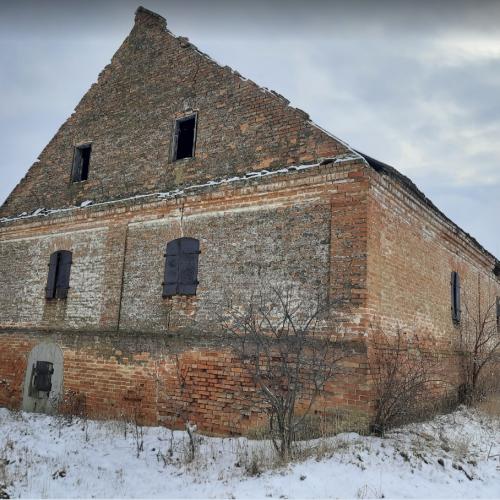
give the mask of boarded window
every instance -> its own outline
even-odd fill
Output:
[[[173,161],[180,160],[180,159],[194,157],[196,137],[196,115],[192,115],[176,121],[174,141]]]
[[[84,181],[88,179],[90,161],[91,151],[91,144],[88,144],[75,147],[74,154],[72,172],[72,181],[77,182]]]
[[[460,323],[461,315],[460,292],[460,277],[457,272],[453,271],[451,274],[451,307],[452,319],[454,323]]]
[[[55,251],[50,257],[48,276],[46,290],[46,299],[52,299],[57,298],[62,299],[67,297],[69,286],[71,265],[72,263],[72,252],[65,250]]]
[[[52,376],[54,372],[53,363],[45,361],[37,361],[35,365],[33,365],[32,376],[32,388],[31,392],[33,396],[40,392],[44,392],[48,395],[52,388]]]
[[[198,283],[198,260],[200,252],[199,247],[199,240],[192,238],[187,238],[183,237],[169,242],[166,249],[164,278],[163,289],[163,297],[170,297],[174,295],[196,295],[196,291]]]

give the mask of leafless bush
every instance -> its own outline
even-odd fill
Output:
[[[280,457],[284,459],[289,457],[298,431],[327,383],[340,372],[340,360],[347,358],[347,349],[340,339],[341,323],[334,320],[331,312],[333,304],[317,299],[312,303],[306,305],[292,289],[283,290],[272,288],[269,293],[262,292],[251,298],[245,308],[228,305],[220,321],[235,352],[254,380],[267,407],[271,440]]]
[[[416,420],[429,412],[435,403],[431,389],[433,385],[443,383],[442,379],[438,376],[437,363],[430,355],[422,350],[417,336],[405,334],[398,327],[396,334],[392,337],[380,331],[374,334],[370,359],[370,371],[374,387],[376,400],[376,407],[371,430],[376,433],[383,434],[387,428],[407,423]]]
[[[187,381],[187,373],[186,369],[182,369],[178,355],[175,355],[176,378],[179,389],[180,397],[176,405],[177,416],[181,419],[188,436],[188,452],[186,456],[186,462],[191,462],[195,459],[196,453],[196,434],[197,426],[190,421],[190,414],[192,402],[189,396]]]
[[[86,394],[72,390],[67,390],[58,404],[59,410],[68,426],[73,423],[74,416],[80,419],[83,426],[82,430],[85,432],[85,440],[89,441],[88,430],[88,416],[86,398]]]
[[[138,404],[134,408],[134,417],[133,421],[134,427],[134,440],[136,447],[136,455],[139,459],[140,453],[144,451],[144,432],[139,413]]]
[[[458,348],[463,381],[460,392],[461,402],[470,405],[477,403],[489,395],[499,391],[498,375],[500,364],[500,326],[498,322],[498,300],[493,293],[482,294],[481,281],[478,277],[477,294],[472,294],[469,289],[464,295],[464,308],[459,329],[459,343]]]

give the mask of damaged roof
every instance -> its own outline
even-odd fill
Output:
[[[493,271],[496,276],[500,278],[500,261],[480,244],[475,238],[465,231],[441,211],[415,184],[411,179],[404,175],[395,168],[387,164],[356,150],[356,152],[362,156],[375,171],[383,175],[387,175],[401,184],[432,210],[449,223],[458,231],[464,234],[483,253],[494,259],[495,263]]]

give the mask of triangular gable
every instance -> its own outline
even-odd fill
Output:
[[[262,88],[227,67],[221,67],[182,37],[176,37],[167,30],[164,18],[141,7],[137,11],[133,29],[69,118],[58,131],[0,210],[0,216],[13,215],[43,207],[56,208],[78,205],[85,200],[99,202],[158,191],[163,191],[190,184],[268,168],[302,164],[350,152],[347,146],[312,123],[307,114],[288,105],[288,101],[277,94]],[[195,157],[172,162],[172,151],[176,120],[193,113],[197,115]],[[91,143],[91,156],[88,179],[81,182],[72,182],[75,146]]]

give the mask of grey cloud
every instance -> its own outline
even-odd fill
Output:
[[[438,206],[493,251],[499,253],[500,233],[492,230],[499,214],[500,174],[500,101],[497,97],[500,80],[500,59],[483,53],[475,58],[473,50],[465,56],[449,48],[449,39],[485,41],[497,44],[500,2],[331,2],[313,1],[306,2],[168,1],[143,0],[145,6],[165,16],[172,31],[189,37],[200,49],[252,79],[285,95],[292,104],[306,110],[317,123],[357,148],[392,165],[413,178]],[[134,11],[139,1],[4,2],[0,19],[0,143],[2,154],[0,161],[0,200],[6,197],[110,59],[132,26]]]

